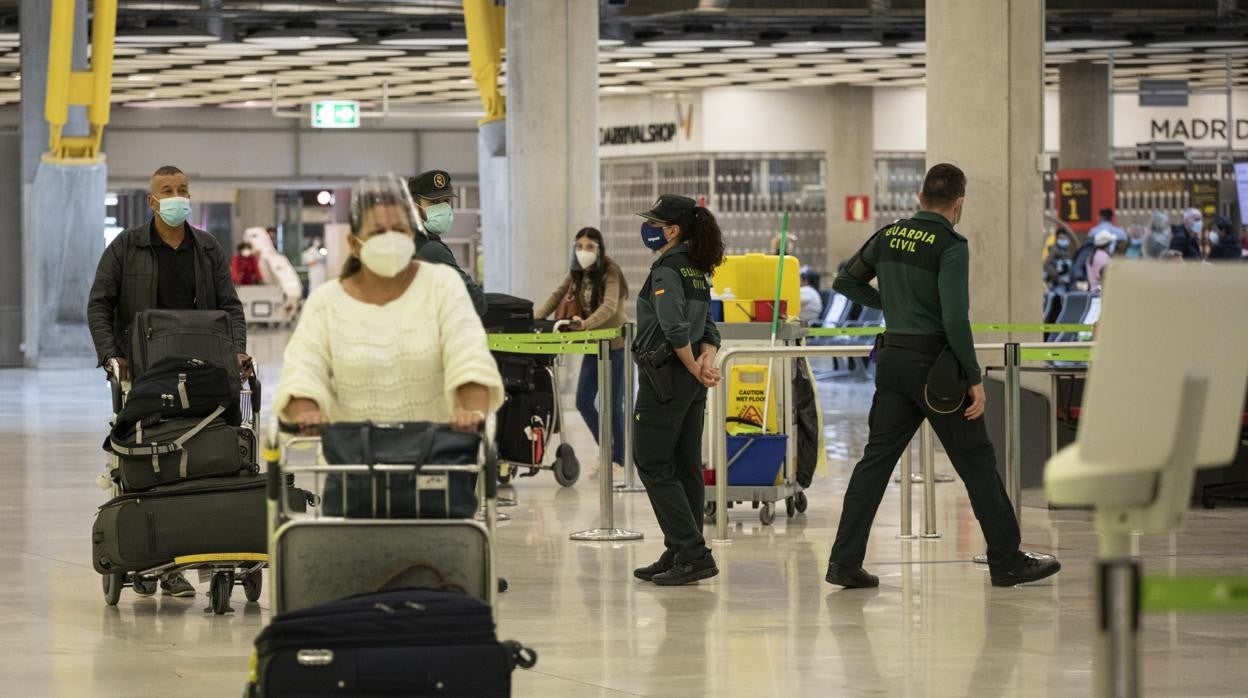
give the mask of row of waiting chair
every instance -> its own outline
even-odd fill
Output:
[[[822,291],[824,314],[812,327],[881,327],[885,323],[882,310],[863,306],[853,302],[843,295],[829,289]],[[851,357],[846,359],[834,358],[816,360],[812,368],[817,378],[822,379],[843,376],[869,376],[873,370],[873,364],[866,358]],[[839,346],[868,345],[874,342],[874,336],[844,336],[840,337],[816,337],[809,340],[812,345],[832,345]]]

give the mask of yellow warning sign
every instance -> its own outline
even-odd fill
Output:
[[[774,383],[770,395],[767,390],[768,378],[768,365],[741,364],[732,366],[729,378],[729,403],[728,414],[755,424],[762,425],[764,411],[768,415],[764,430],[771,433],[776,433],[778,428],[776,393]],[[765,409],[766,403],[770,401],[770,409]]]

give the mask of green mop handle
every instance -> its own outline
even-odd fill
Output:
[[[771,324],[771,334],[773,345],[779,327],[784,263],[786,255],[789,223],[789,214],[786,210],[783,216],[781,238],[780,236],[778,267],[776,279],[773,310]]]

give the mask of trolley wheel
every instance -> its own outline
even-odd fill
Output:
[[[765,526],[771,525],[774,522],[776,513],[774,503],[766,502],[761,506],[759,515],[761,523]]]
[[[808,504],[807,496],[804,491],[796,494],[794,499],[796,511],[799,513],[803,513],[807,510]]]
[[[788,518],[792,518],[796,515],[796,510],[795,497],[789,497],[785,499],[786,514]]]
[[[209,594],[210,598],[210,610],[217,615],[222,615],[232,610],[230,606],[230,598],[233,585],[232,572],[216,572],[212,577]]]
[[[562,487],[569,487],[575,484],[579,478],[580,472],[580,464],[570,444],[560,444],[556,451],[556,456],[552,466],[552,470],[557,481]]]
[[[716,524],[717,504],[713,501],[709,501],[704,504],[705,521],[709,524]]]
[[[143,580],[136,578],[132,581],[132,586],[137,595],[144,596],[151,596],[155,594],[157,590],[159,581],[158,579]]]
[[[1214,498],[1206,496],[1202,496],[1201,501],[1203,508],[1212,510],[1216,507],[1216,503]]]
[[[124,586],[124,573],[102,574],[102,585],[106,604],[110,606],[115,606],[119,601],[122,587]]]
[[[256,571],[243,576],[241,580],[241,585],[244,591],[245,597],[249,602],[256,602],[260,599],[262,591],[262,575],[260,571]]]

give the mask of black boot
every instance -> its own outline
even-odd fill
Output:
[[[828,566],[825,581],[831,584],[839,585],[848,588],[872,588],[880,586],[878,577],[869,573],[863,568],[852,569],[830,562]]]

